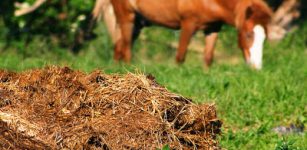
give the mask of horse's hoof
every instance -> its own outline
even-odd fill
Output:
[[[205,57],[204,60],[204,65],[208,67],[210,67],[212,65],[213,61],[212,57]]]
[[[184,58],[176,57],[176,63],[179,64],[184,64],[182,63],[186,60]]]
[[[127,64],[131,64],[131,59],[123,59],[123,61]]]

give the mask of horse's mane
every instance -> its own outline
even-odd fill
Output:
[[[241,28],[246,18],[251,17],[245,15],[249,15],[248,12],[250,8],[252,10],[254,14],[251,14],[251,16],[257,16],[253,18],[255,19],[259,22],[265,25],[268,24],[273,13],[269,6],[262,0],[239,0],[235,8],[235,24],[237,28]],[[252,8],[256,8],[256,10],[254,9]]]

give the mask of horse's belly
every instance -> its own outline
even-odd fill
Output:
[[[180,27],[180,20],[179,20],[172,18],[163,17],[152,15],[148,16],[150,15],[142,14],[143,17],[148,21],[155,24],[163,26],[170,28],[172,28],[176,29]]]
[[[179,28],[180,24],[180,19],[177,8],[177,0],[168,0],[168,1],[166,4],[165,0],[150,0],[152,1],[144,0],[138,0],[137,3],[137,11],[145,18],[149,21],[160,25],[172,28]]]

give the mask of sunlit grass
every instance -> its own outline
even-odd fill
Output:
[[[294,141],[293,147],[298,147],[301,149],[307,149],[307,134],[291,134],[282,136],[273,132],[271,129],[277,126],[287,126],[293,123],[300,122],[307,125],[307,52],[306,44],[307,37],[307,29],[303,28],[296,32],[289,35],[286,39],[279,43],[265,45],[264,60],[264,68],[260,71],[251,70],[244,64],[241,52],[237,47],[236,34],[234,29],[226,28],[221,33],[217,48],[218,57],[210,70],[203,70],[202,54],[194,51],[189,51],[187,55],[186,62],[182,65],[178,65],[174,62],[176,49],[168,43],[176,42],[178,38],[178,31],[172,31],[159,28],[153,28],[145,30],[142,38],[136,42],[133,52],[133,61],[131,65],[127,65],[122,63],[114,63],[112,59],[113,55],[112,49],[112,45],[103,26],[97,28],[98,38],[87,44],[79,54],[73,54],[67,50],[51,46],[45,41],[38,40],[31,43],[26,47],[22,45],[10,48],[6,50],[2,50],[0,57],[0,68],[16,71],[20,71],[32,68],[40,68],[49,65],[69,66],[75,69],[82,70],[88,72],[98,69],[111,73],[141,72],[154,75],[159,83],[163,84],[171,91],[193,99],[197,103],[208,102],[212,102],[216,103],[219,117],[224,122],[223,127],[223,133],[220,139],[222,147],[228,149],[274,149],[280,145],[280,141]],[[202,41],[201,35],[193,40]],[[5,45],[1,41],[0,45]],[[235,58],[236,62],[232,63]]]

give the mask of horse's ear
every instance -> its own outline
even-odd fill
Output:
[[[235,20],[235,24],[238,29],[240,29],[243,25],[243,23],[251,17],[252,17],[252,16],[255,11],[252,5],[251,1],[245,0],[247,1],[240,1],[236,7],[235,14],[236,15]]]
[[[251,19],[255,20],[265,25],[269,23],[272,15],[273,14],[272,11],[266,3],[262,0],[243,0],[236,6],[235,13],[235,24],[238,29],[240,29],[245,21]]]
[[[253,6],[249,6],[246,10],[245,15],[245,20],[249,19],[252,15],[255,10],[251,7]]]

